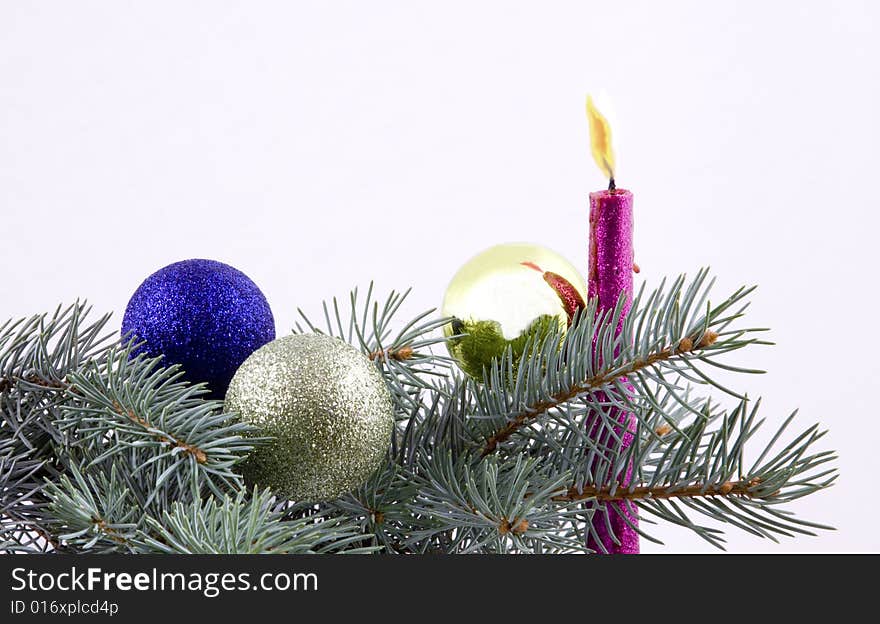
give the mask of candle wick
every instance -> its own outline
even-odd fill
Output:
[[[610,192],[612,192],[616,190],[616,185],[614,177],[611,177],[609,181],[608,190]]]

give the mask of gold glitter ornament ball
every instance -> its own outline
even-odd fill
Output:
[[[479,380],[483,378],[483,370],[491,365],[493,359],[501,357],[509,347],[515,359],[519,359],[528,345],[558,328],[565,329],[575,311],[583,307],[587,287],[579,271],[564,257],[545,247],[527,243],[508,243],[494,246],[474,256],[457,271],[446,290],[442,306],[442,315],[454,319],[443,328],[450,353],[465,373]]]
[[[232,379],[225,400],[226,409],[259,428],[258,434],[275,438],[256,449],[242,466],[245,481],[269,488],[278,496],[299,501],[317,501],[333,499],[363,484],[384,460],[389,449],[394,422],[391,396],[377,368],[355,348],[336,338],[318,334],[303,334],[284,337],[266,344],[246,359]]]

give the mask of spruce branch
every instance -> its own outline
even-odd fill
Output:
[[[440,534],[444,534],[447,552],[460,553],[490,552],[497,553],[518,552],[583,552],[583,543],[565,529],[569,524],[588,522],[591,512],[578,505],[560,504],[555,498],[564,492],[569,475],[550,475],[538,461],[521,457],[504,462],[496,458],[476,464],[466,461],[454,461],[447,454],[409,476],[420,488],[411,506],[416,526],[407,542],[411,545],[435,539]]]
[[[358,527],[364,536],[361,547],[380,549],[389,553],[404,553],[410,551],[405,542],[412,525],[412,512],[409,507],[409,503],[415,495],[416,487],[408,478],[406,472],[390,460],[372,476],[364,485],[334,501],[328,501],[321,506],[321,510],[335,517],[341,517]]]
[[[66,373],[79,367],[82,363],[99,358],[101,354],[114,339],[104,331],[110,315],[106,315],[91,324],[85,322],[92,309],[84,302],[78,302],[65,308],[59,306],[53,314],[36,315],[29,318],[6,322],[0,326],[0,392],[6,392],[21,382],[48,388],[56,388],[65,381]]]
[[[182,372],[177,367],[161,368],[159,358],[132,357],[133,343],[111,348],[105,360],[68,375],[76,391],[68,391],[68,402],[58,426],[67,436],[68,447],[91,457],[90,464],[96,464],[124,453],[131,462],[130,471],[134,476],[144,470],[151,472],[161,469],[153,485],[155,494],[168,479],[175,482],[175,490],[184,491],[192,480],[220,495],[239,486],[241,478],[233,469],[261,439],[253,436],[254,428],[240,421],[236,415],[223,412],[221,402],[205,400],[206,388],[181,381]]]
[[[395,399],[395,403],[407,408],[416,405],[419,391],[432,390],[437,386],[430,381],[442,378],[450,370],[451,358],[432,353],[432,346],[445,342],[445,338],[432,335],[448,321],[432,318],[436,310],[423,311],[403,324],[396,332],[393,327],[410,290],[399,293],[392,290],[381,305],[374,295],[374,287],[371,282],[362,301],[357,288],[350,292],[347,307],[336,298],[322,303],[324,325],[314,324],[302,309],[297,309],[301,319],[295,325],[294,333],[310,332],[326,334],[337,337],[360,349],[366,356],[376,363]]]
[[[438,456],[449,452],[454,461],[469,451],[474,444],[467,426],[473,403],[472,386],[460,377],[454,375],[447,379],[445,383],[434,392],[427,395],[415,409],[411,410],[399,437],[395,438],[392,453],[398,463],[411,470],[421,458]]]
[[[67,376],[90,362],[100,362],[115,339],[105,330],[110,315],[103,316],[94,321],[89,318],[91,309],[82,301],[67,307],[59,307],[52,313],[0,324],[0,449],[8,470],[14,463],[17,476],[13,488],[9,480],[1,488],[0,539],[15,545],[14,550],[37,551],[58,550],[58,540],[52,535],[44,487],[46,479],[57,479],[64,470],[64,463],[55,450],[64,444],[64,435],[57,426],[68,386]]]
[[[831,528],[798,519],[780,507],[801,497],[831,486],[837,478],[836,470],[826,465],[837,458],[832,451],[812,451],[824,433],[815,425],[804,430],[766,462],[796,414],[786,419],[750,468],[745,464],[748,444],[765,422],[757,417],[760,401],[742,400],[732,412],[715,413],[709,401],[704,406],[703,416],[663,436],[637,435],[628,448],[608,449],[601,456],[589,455],[590,466],[601,465],[557,499],[589,501],[596,514],[617,513],[616,507],[605,504],[616,501],[638,501],[640,509],[663,520],[692,530],[718,547],[723,547],[723,535],[716,529],[696,523],[685,508],[719,523],[732,525],[758,536],[775,540],[778,535],[811,534],[809,528]],[[626,465],[637,466],[630,483],[621,483],[620,477]],[[644,537],[654,540],[645,530],[640,532]]]
[[[683,276],[649,293],[641,291],[625,319],[622,299],[614,310],[599,314],[592,300],[567,331],[534,339],[518,360],[510,352],[487,368],[481,384],[460,374],[431,349],[445,340],[437,331],[447,322],[426,312],[400,322],[404,292],[376,301],[371,285],[363,299],[354,290],[345,306],[334,300],[324,304],[325,327],[319,328],[304,316],[296,331],[323,331],[352,343],[379,368],[393,394],[397,424],[386,463],[360,488],[337,499],[316,504],[275,500],[266,492],[245,489],[235,467],[261,439],[196,386],[182,382],[181,371],[142,357],[131,357],[131,346],[100,335],[107,318],[88,323],[84,304],[0,327],[0,544],[5,552],[370,552],[405,553],[587,552],[587,537],[626,506],[637,503],[641,512],[640,534],[654,541],[648,526],[658,520],[688,528],[721,548],[725,524],[771,540],[825,528],[792,515],[788,504],[831,485],[837,477],[834,452],[817,449],[823,435],[816,425],[788,435],[789,418],[762,449],[753,448],[763,422],[756,414],[760,403],[718,382],[716,371],[761,372],[732,365],[724,356],[735,350],[768,343],[742,322],[750,289],[740,289],[714,307],[708,303],[711,282],[702,270],[689,282]],[[738,401],[729,411],[705,391]],[[618,421],[621,412],[633,415],[628,427]]]
[[[686,355],[710,346],[717,340],[718,334],[709,330],[695,343],[692,339],[686,336],[680,340],[675,347],[667,346],[650,353],[645,358],[638,358],[623,365],[605,367],[590,378],[553,395],[548,399],[529,406],[528,411],[523,411],[517,414],[503,427],[488,438],[481,452],[483,457],[494,452],[498,446],[531,421],[540,417],[549,411],[584,394],[593,393],[613,383],[619,378],[628,376],[676,356]]]
[[[71,465],[68,474],[62,475],[58,482],[49,482],[46,488],[50,502],[49,506],[55,518],[54,523],[59,541],[78,550],[102,553],[133,550],[140,510],[130,504],[129,493],[115,465],[108,472],[98,471],[94,474],[83,475],[78,466]]]
[[[234,495],[193,501],[187,504],[175,503],[159,519],[147,517],[146,528],[136,539],[138,552],[172,554],[312,554],[346,550],[350,543],[364,539],[357,527],[342,519],[316,515],[285,522],[282,513],[274,510],[275,500],[269,491],[254,489],[251,493],[244,489]],[[347,552],[370,552],[370,549],[351,550]]]
[[[0,327],[0,435],[13,440],[22,449],[34,450],[36,457],[53,458],[52,445],[60,442],[62,436],[54,424],[58,417],[62,396],[69,386],[67,376],[88,363],[100,362],[114,339],[104,331],[110,315],[103,316],[93,323],[88,318],[91,309],[83,301],[64,308],[59,306],[53,314],[45,314],[15,321],[8,321]],[[46,468],[51,469],[51,463],[46,463]]]
[[[483,462],[501,450],[508,461],[523,454],[538,458],[558,474],[569,472],[574,479],[558,501],[584,501],[597,514],[621,513],[611,502],[637,501],[665,520],[690,528],[719,547],[722,542],[719,531],[693,523],[681,506],[717,521],[744,528],[765,538],[805,531],[800,522],[774,507],[833,484],[837,472],[823,465],[834,459],[833,452],[810,452],[822,435],[809,428],[773,464],[749,472],[741,465],[746,444],[761,425],[755,415],[760,401],[749,408],[748,398],[722,386],[699,368],[700,362],[743,373],[762,372],[721,363],[717,357],[753,344],[769,344],[752,336],[763,328],[734,328],[749,304],[744,299],[753,289],[740,288],[716,307],[707,303],[711,284],[704,270],[689,284],[680,276],[669,289],[659,288],[648,295],[640,292],[629,315],[623,320],[623,298],[614,310],[599,315],[592,301],[564,336],[550,336],[535,343],[521,360],[514,362],[510,352],[487,369],[482,383],[470,383],[474,398],[473,413],[464,416],[466,436]],[[692,397],[694,385],[711,386],[740,399],[740,405],[728,414],[712,400]],[[615,415],[622,411],[633,415],[629,427],[624,428]],[[630,466],[634,470],[631,480],[622,481]]]
[[[33,549],[42,550],[54,544],[45,520],[45,505],[42,495],[42,483],[35,483],[42,471],[44,461],[31,459],[33,452],[17,450],[12,439],[0,439],[0,540],[3,544],[0,548],[0,552],[8,552]]]
[[[599,314],[592,300],[564,335],[553,333],[536,342],[518,362],[514,360],[510,351],[487,370],[482,383],[475,383],[474,392],[480,428],[486,434],[480,456],[488,456],[521,430],[539,422],[552,411],[565,408],[568,403],[579,402],[594,408],[608,430],[620,424],[606,418],[602,403],[610,400],[614,407],[634,414],[637,418],[649,407],[664,409],[662,405],[651,405],[655,390],[649,384],[660,384],[670,395],[679,396],[681,387],[666,378],[671,373],[683,376],[698,370],[695,361],[715,362],[714,357],[753,344],[764,344],[749,334],[764,330],[745,328],[722,334],[723,329],[741,316],[742,310],[730,316],[728,310],[741,303],[753,289],[741,288],[716,307],[701,308],[712,282],[706,285],[707,271],[702,269],[687,288],[684,276],[679,277],[665,293],[663,285],[646,297],[643,289],[636,298],[630,312],[624,317],[625,299],[623,294],[614,310]],[[721,386],[704,374],[695,383]]]

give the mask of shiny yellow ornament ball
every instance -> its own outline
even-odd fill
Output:
[[[482,379],[484,370],[510,346],[516,359],[521,355],[530,338],[567,326],[568,316],[558,293],[545,281],[542,272],[552,272],[564,278],[586,299],[587,287],[580,272],[561,255],[545,247],[527,243],[508,243],[492,247],[476,255],[463,265],[453,277],[446,291],[442,306],[442,314],[454,320],[444,327],[449,351],[464,372],[477,379]]]

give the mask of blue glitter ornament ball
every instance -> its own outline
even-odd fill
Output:
[[[122,323],[122,335],[144,342],[136,351],[151,356],[164,356],[163,365],[179,364],[185,372],[186,379],[194,383],[207,382],[212,398],[222,399],[235,372],[249,355],[275,338],[274,319],[266,298],[253,281],[240,271],[226,264],[212,260],[190,259],[168,265],[148,277],[138,288],[128,303]]]

